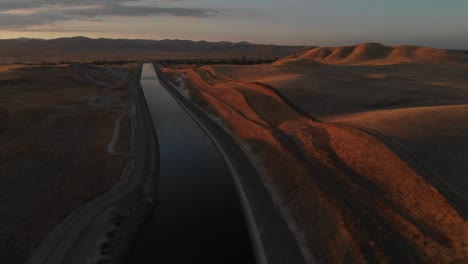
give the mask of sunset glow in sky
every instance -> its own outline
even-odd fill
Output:
[[[234,1],[222,0],[0,0],[0,39],[21,37],[38,38],[52,38],[76,36],[119,38],[160,39],[182,39],[220,41],[246,41],[260,43],[303,45],[343,45],[367,42],[380,42],[386,44],[409,44],[458,49],[468,49],[468,1],[464,0],[394,0],[390,1],[378,0],[292,0],[285,1],[275,0],[238,0]]]

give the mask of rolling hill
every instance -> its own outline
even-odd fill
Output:
[[[457,62],[468,61],[468,56],[462,52],[415,46],[387,46],[377,43],[366,43],[353,46],[331,47],[320,47],[311,49],[288,57],[277,62],[278,65],[299,62],[315,62],[327,64],[348,65],[386,65],[404,63]]]

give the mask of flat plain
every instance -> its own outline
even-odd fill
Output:
[[[10,65],[0,67],[0,214],[2,218],[0,222],[0,249],[1,263],[24,263],[32,251],[51,229],[76,208],[112,187],[118,179],[126,161],[125,156],[111,155],[108,151],[108,145],[113,136],[116,120],[121,117],[120,137],[115,140],[115,151],[124,153],[128,150],[130,122],[128,112],[133,99],[129,89],[130,82],[135,82],[137,65],[98,67],[87,65],[30,67]]]

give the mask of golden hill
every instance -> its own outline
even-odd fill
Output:
[[[464,62],[468,61],[468,56],[460,52],[416,46],[387,46],[377,43],[366,43],[353,46],[333,47],[320,47],[311,49],[306,51],[286,58],[275,63],[279,65],[298,62],[315,62],[329,64],[354,65],[385,65],[403,63],[407,63],[454,62]]]

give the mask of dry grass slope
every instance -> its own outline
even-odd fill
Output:
[[[466,164],[468,164],[468,141],[466,137],[468,134],[468,105],[439,106],[419,107],[362,112],[354,114],[333,116],[324,119],[333,122],[345,122],[376,130],[385,135],[392,138],[407,148],[422,161],[427,168],[440,177],[440,179],[463,199],[468,202],[468,194],[466,191],[468,184],[468,177],[466,177]]]
[[[424,166],[428,178],[437,179],[452,190],[447,193],[457,193],[459,198],[468,202],[468,183],[466,175],[468,168],[468,148],[466,144],[468,109],[464,106],[468,104],[468,63],[459,63],[461,58],[454,63],[417,63],[382,65],[337,65],[309,62],[297,64],[267,65],[242,67],[217,65],[212,67],[217,76],[248,82],[261,82],[276,88],[291,101],[309,114],[325,121],[335,121],[356,124],[378,132],[397,144]],[[438,188],[442,191],[445,187]]]
[[[297,55],[291,56],[277,62],[276,64],[279,65],[290,63],[316,62],[328,64],[351,65],[383,65],[403,63],[413,63],[417,62],[422,63],[433,62],[459,62],[468,61],[467,56],[459,52],[423,47],[413,46],[387,46],[377,43],[367,43],[354,46],[336,47],[321,47],[312,49],[304,52]]]
[[[174,70],[167,69],[166,73],[175,81],[179,75],[187,76],[187,85],[192,101],[213,116],[220,117],[226,128],[235,134],[247,152],[251,153],[265,183],[275,197],[290,223],[298,228],[297,238],[308,246],[303,249],[313,254],[320,262],[341,263],[369,263],[380,262],[407,263],[411,262],[440,263],[462,262],[468,260],[468,249],[466,245],[468,233],[468,224],[443,196],[434,189],[427,180],[416,172],[381,142],[360,130],[344,125],[314,121],[294,110],[268,86],[259,83],[234,80],[218,75],[211,67]]]

